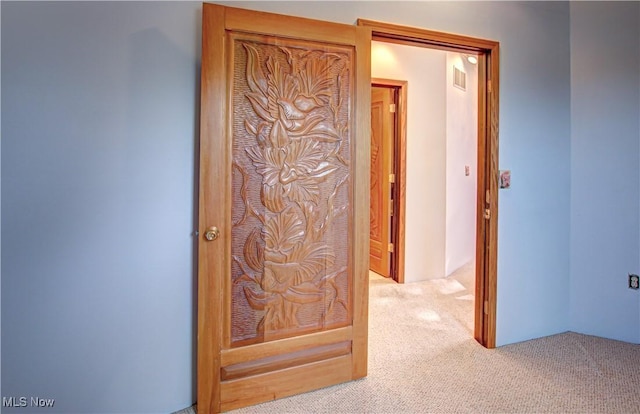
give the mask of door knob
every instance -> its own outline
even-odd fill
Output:
[[[213,241],[219,238],[220,232],[218,228],[214,226],[211,226],[205,233],[205,239],[208,241]]]

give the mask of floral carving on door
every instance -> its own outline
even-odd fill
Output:
[[[379,172],[382,167],[382,155],[380,150],[381,144],[380,146],[381,137],[375,135],[377,131],[372,128],[371,131],[371,159],[370,182],[370,236],[379,240],[381,237],[381,230],[379,221],[381,205],[381,194],[382,192],[381,183],[379,179]],[[376,114],[372,107],[372,124],[376,119]]]
[[[233,104],[233,202],[237,213],[233,218],[232,241],[232,343],[238,345],[290,336],[303,331],[313,331],[349,324],[350,287],[348,279],[351,208],[350,139],[350,118],[353,56],[350,49],[337,46],[293,44],[281,39],[276,42],[235,38],[233,44],[234,61]]]

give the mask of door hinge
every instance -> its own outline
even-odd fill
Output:
[[[490,204],[490,194],[489,190],[486,190],[486,192],[485,196],[486,196],[485,200],[486,204]]]
[[[394,103],[389,105],[389,112],[391,113],[395,113],[396,111],[396,104]]]
[[[393,199],[390,199],[389,202],[389,215],[392,216],[394,215],[394,204]]]
[[[491,210],[489,209],[485,209],[484,212],[484,219],[489,220],[491,217]]]
[[[484,302],[484,310],[483,308],[484,314],[488,315],[489,313],[489,309],[488,311],[489,305],[489,303],[486,299]]]
[[[389,183],[395,183],[395,174],[391,173],[390,175],[389,173]]]
[[[389,253],[393,253],[394,251],[394,245],[393,243],[389,243],[388,246],[388,251]]]
[[[491,80],[487,80],[487,89],[490,94],[492,91],[492,82]]]

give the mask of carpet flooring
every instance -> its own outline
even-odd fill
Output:
[[[372,274],[370,285],[369,348],[369,372],[367,378],[291,397],[233,411],[237,413],[640,413],[640,346],[576,333],[565,333],[488,350],[479,345],[472,337],[473,317],[473,296],[472,265],[444,279],[400,285]],[[188,414],[195,412],[193,407],[179,413]]]

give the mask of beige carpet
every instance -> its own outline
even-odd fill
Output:
[[[370,290],[369,373],[367,378],[292,397],[234,411],[238,413],[640,413],[640,346],[572,333],[567,333],[488,350],[476,343],[472,337],[472,300],[468,275],[458,272],[446,279],[401,285],[373,276]]]

